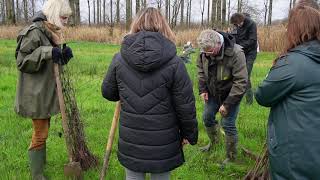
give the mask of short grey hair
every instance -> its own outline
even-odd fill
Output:
[[[215,47],[217,43],[221,43],[221,41],[219,33],[213,30],[208,29],[201,32],[197,39],[197,42],[201,50],[202,49],[203,49],[211,47]]]

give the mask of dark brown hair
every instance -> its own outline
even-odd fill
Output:
[[[239,13],[235,13],[231,16],[230,21],[232,24],[238,24],[244,21],[245,17],[243,14]]]

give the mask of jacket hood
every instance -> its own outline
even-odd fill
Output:
[[[44,15],[42,11],[39,11],[39,13],[38,11],[32,19],[32,22],[42,21],[46,21],[47,19],[45,15]]]
[[[297,46],[297,47],[290,50],[290,52],[294,52],[305,55],[306,56],[312,60],[318,63],[320,63],[320,41],[318,40],[313,40],[302,44],[302,45]]]
[[[149,72],[158,69],[176,56],[176,48],[175,44],[158,32],[141,31],[134,34],[127,35],[122,43],[121,48],[121,55],[126,62],[133,68],[139,71],[145,72]]]

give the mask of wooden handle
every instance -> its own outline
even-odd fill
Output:
[[[112,149],[112,146],[115,134],[117,127],[120,111],[120,101],[118,101],[116,105],[112,122],[111,128],[109,132],[108,140],[106,148],[106,153],[104,159],[103,165],[100,176],[100,180],[104,180],[106,174],[107,168],[108,170],[109,161]]]
[[[60,80],[59,65],[55,63],[54,64],[54,71],[55,79],[57,87],[57,92],[59,103],[60,110],[62,118],[62,125],[65,136],[67,148],[68,153],[69,161],[72,162],[72,153],[70,145],[69,146],[67,138],[69,137],[69,131],[67,121],[66,110],[64,98],[62,90],[62,85]]]

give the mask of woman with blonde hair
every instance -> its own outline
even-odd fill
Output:
[[[71,9],[68,0],[47,0],[44,5],[42,11],[37,14],[33,19],[33,23],[20,32],[17,39],[18,44],[16,51],[16,62],[18,70],[18,78],[15,108],[16,113],[21,116],[32,119],[33,129],[32,139],[29,148],[29,156],[32,179],[46,179],[43,174],[43,171],[46,159],[46,140],[48,136],[48,131],[50,124],[50,118],[60,112],[58,104],[58,99],[56,91],[56,86],[53,69],[53,63],[64,65],[73,57],[71,48],[66,47],[61,50],[59,46],[64,42],[61,30],[67,23],[68,19],[71,14]]]
[[[189,143],[193,145],[197,142],[198,134],[195,104],[195,99],[193,93],[192,83],[187,73],[186,68],[182,60],[176,55],[176,47],[174,43],[174,35],[165,19],[157,9],[153,8],[147,8],[139,13],[132,23],[130,34],[125,37],[122,43],[120,53],[116,54],[113,59],[102,84],[102,93],[103,97],[111,101],[121,101],[121,106],[118,149],[118,158],[121,164],[125,167],[127,180],[141,180],[145,179],[145,173],[151,173],[151,179],[166,180],[170,178],[170,171],[183,164],[184,160],[182,145]]]
[[[320,175],[319,167],[320,167],[320,103],[320,11],[307,4],[299,4],[290,11],[287,31],[286,44],[283,55],[276,60],[268,75],[259,87],[256,93],[256,99],[259,104],[271,108],[268,125],[268,144],[270,167],[271,177],[275,180],[283,180],[288,179],[304,180],[319,179]]]

